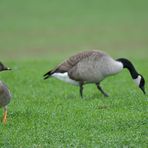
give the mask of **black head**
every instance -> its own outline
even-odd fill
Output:
[[[145,89],[145,80],[143,76],[141,75],[140,74],[141,78],[139,86],[139,88],[144,92],[142,93],[146,94]]]
[[[0,62],[0,71],[11,70],[10,68],[5,66],[4,64]]]

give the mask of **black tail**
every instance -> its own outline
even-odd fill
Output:
[[[54,72],[55,71],[50,70],[52,71],[50,71],[43,75],[44,76],[44,80],[45,80],[51,76]]]

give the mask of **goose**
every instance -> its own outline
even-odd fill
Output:
[[[102,51],[98,50],[88,50],[90,51],[86,51],[80,52],[72,56],[68,59],[51,70],[44,74],[44,79],[46,79],[50,77],[56,77],[56,78],[72,84],[80,87],[80,96],[83,97],[83,85],[91,83],[96,85],[98,90],[106,97],[108,97],[108,94],[104,91],[100,85],[101,81],[105,79],[105,78],[109,76],[114,75],[120,72],[125,68],[128,69],[129,72],[132,78],[139,87],[143,92],[145,95],[145,81],[143,76],[137,72],[137,71],[131,61],[125,58],[114,59],[106,53]]]
[[[5,83],[0,80],[0,107],[3,107],[4,109],[3,117],[2,121],[5,125],[6,124],[7,118],[7,106],[9,103],[11,99],[11,94],[8,88]],[[2,63],[0,61],[0,71],[11,70],[11,69],[7,67]]]

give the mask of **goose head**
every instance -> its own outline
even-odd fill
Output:
[[[7,67],[1,62],[0,63],[0,71],[12,70],[10,69],[12,68]]]
[[[145,81],[144,77],[140,74],[139,73],[136,79],[134,79],[135,82],[142,91],[145,95],[146,94],[145,89]]]

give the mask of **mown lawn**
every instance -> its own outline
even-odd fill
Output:
[[[22,61],[20,62],[10,62],[9,65],[15,69],[11,72],[1,74],[1,78],[7,83],[13,94],[13,99],[9,106],[8,121],[6,126],[0,124],[0,146],[3,147],[121,147],[125,146],[132,147],[147,147],[147,106],[148,98],[142,94],[142,93],[135,85],[131,79],[130,76],[126,70],[118,75],[107,79],[101,84],[110,95],[110,97],[104,98],[93,85],[86,85],[84,91],[84,97],[82,100],[79,95],[79,88],[65,83],[52,78],[45,81],[42,78],[43,73],[50,67],[54,66],[46,61]],[[135,64],[145,75],[147,79],[147,69],[142,69],[143,61],[135,60]]]
[[[93,0],[89,1],[79,0],[72,1],[62,0],[53,0],[49,1],[45,0],[27,0],[23,1],[15,0],[0,0],[0,60],[13,69],[11,72],[1,72],[0,79],[6,83],[10,89],[13,95],[12,100],[8,107],[8,121],[6,127],[0,122],[0,148],[25,148],[64,147],[105,148],[119,147],[148,148],[148,95],[144,96],[140,90],[134,83],[127,70],[115,76],[110,77],[102,82],[103,89],[107,91],[110,96],[108,98],[104,98],[94,85],[86,85],[84,89],[84,99],[80,98],[78,87],[67,84],[53,78],[43,81],[43,74],[74,53],[88,49],[100,49],[105,51],[116,58],[125,57],[131,60],[134,64],[139,72],[145,77],[146,83],[146,93],[148,89],[147,83],[148,79],[148,21],[147,17],[148,11],[147,6],[148,0],[126,0],[122,1],[118,0],[107,1],[101,0]],[[2,110],[0,110],[0,118],[2,115]]]

